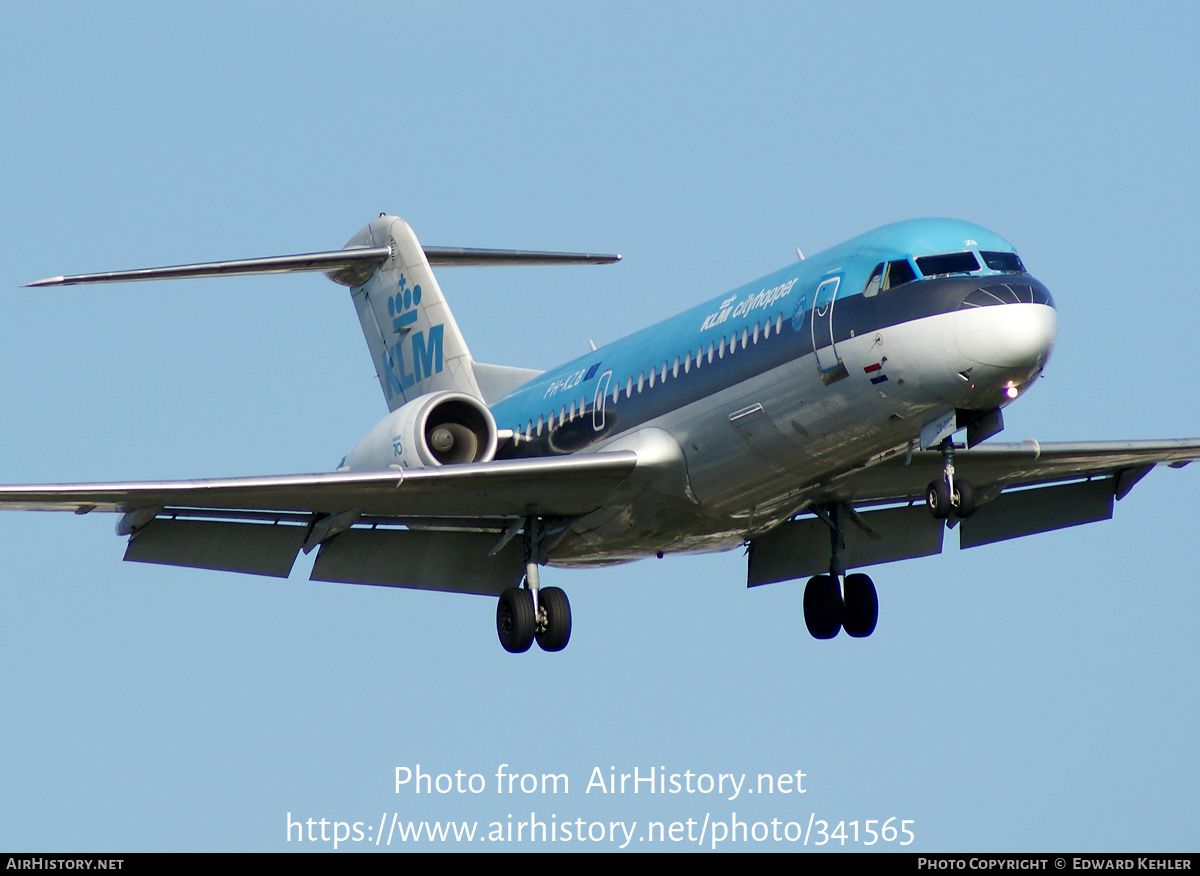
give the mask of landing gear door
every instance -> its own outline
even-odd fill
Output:
[[[837,291],[840,284],[841,274],[826,279],[820,283],[815,292],[811,323],[813,346],[817,365],[822,381],[828,385],[847,376],[847,370],[837,354],[834,341],[833,326],[833,315]]]

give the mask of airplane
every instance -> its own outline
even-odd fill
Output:
[[[474,361],[432,268],[465,265],[612,264],[620,255],[426,247],[399,217],[381,214],[336,251],[49,278],[28,285],[37,287],[316,270],[349,289],[389,412],[327,473],[200,480],[0,487],[2,509],[118,513],[116,532],[128,538],[125,560],[288,577],[299,552],[317,551],[311,579],[489,595],[497,599],[497,635],[506,651],[563,650],[572,635],[571,604],[561,588],[540,586],[540,567],[590,567],[683,553],[747,549],[747,586],[808,578],[803,597],[804,622],[814,638],[869,637],[878,622],[878,596],[871,577],[851,569],[940,553],[946,531],[955,527],[965,548],[1110,518],[1116,501],[1160,463],[1179,468],[1200,457],[1200,440],[982,444],[1003,429],[1002,409],[1025,393],[1040,377],[1056,341],[1055,301],[1006,240],[976,224],[946,219],[906,220],[870,232],[776,271],[546,372]]]

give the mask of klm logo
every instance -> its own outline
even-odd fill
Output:
[[[380,355],[380,368],[387,397],[391,399],[431,376],[442,372],[444,364],[443,348],[444,324],[431,325],[428,330],[414,330],[419,318],[422,291],[419,283],[409,288],[406,276],[401,275],[398,288],[388,299],[388,312],[392,322],[393,332],[401,338],[395,343],[389,343]]]
[[[388,298],[388,312],[392,320],[393,332],[400,333],[405,331],[417,321],[422,292],[420,284],[414,285],[410,290],[407,286],[407,281],[405,275],[401,274],[397,292]]]

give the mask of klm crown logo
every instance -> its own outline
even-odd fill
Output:
[[[418,283],[409,290],[406,277],[401,274],[397,291],[389,297],[387,304],[389,314],[392,318],[393,332],[400,333],[417,321],[422,292],[421,287]]]
[[[385,340],[384,348],[380,352],[380,374],[388,400],[398,396],[404,398],[407,390],[433,375],[442,373],[444,366],[444,323],[429,325],[427,329],[416,330],[423,288],[418,284],[409,285],[408,278],[401,273],[397,289],[386,300],[394,334],[401,336],[391,341]],[[398,456],[401,448],[395,447]]]

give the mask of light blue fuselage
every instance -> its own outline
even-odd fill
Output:
[[[982,227],[959,221],[927,218],[888,225],[796,263],[543,374],[491,405],[499,429],[511,429],[517,437],[510,456],[529,457],[638,446],[678,458],[672,485],[640,485],[623,508],[606,508],[574,522],[550,556],[553,563],[595,563],[595,547],[604,542],[604,561],[636,558],[661,551],[707,550],[735,545],[801,510],[818,496],[823,480],[914,446],[926,424],[956,410],[991,410],[1012,401],[1038,377],[1056,337],[1054,304],[1045,288],[1025,271],[1010,243]]]

